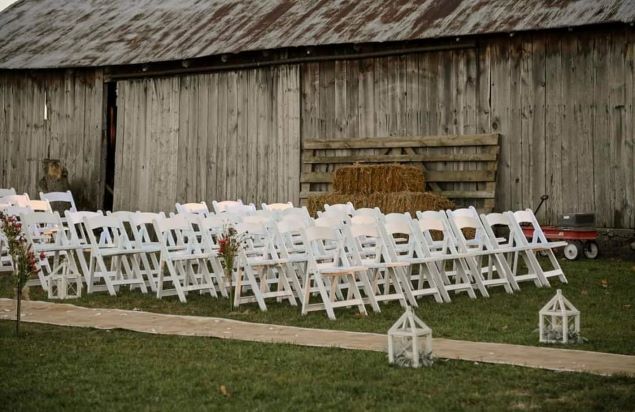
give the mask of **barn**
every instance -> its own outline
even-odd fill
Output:
[[[551,196],[539,216],[543,223],[554,223],[561,213],[595,211],[598,227],[635,229],[635,29],[635,3],[631,0],[418,0],[404,1],[364,0],[207,0],[21,0],[0,14],[0,186],[36,194],[42,159],[60,159],[68,170],[71,183],[92,208],[171,211],[176,201],[240,199],[251,202],[301,202],[306,196],[329,188],[329,172],[339,165],[356,162],[405,162],[425,167],[429,187],[461,202],[499,210],[533,207],[543,193]]]

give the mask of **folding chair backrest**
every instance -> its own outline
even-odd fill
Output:
[[[16,195],[16,192],[14,188],[0,188],[0,198],[7,196]]]
[[[26,207],[30,207],[30,200],[29,195],[25,193],[21,195],[13,194],[15,195],[8,195],[0,198],[0,203],[8,203],[13,206]]]
[[[243,201],[239,199],[235,201],[220,201],[222,202],[213,201],[212,203],[215,213],[219,213],[226,212],[229,207],[243,205]]]
[[[253,215],[256,213],[256,209],[255,205],[251,204],[247,205],[231,205],[226,207],[225,209],[225,213],[230,213],[238,215],[242,217],[247,216]]]
[[[488,237],[478,214],[474,207],[470,207],[465,209],[459,209],[454,211],[450,210],[446,211],[447,218],[455,238],[460,251],[464,252],[468,249],[477,249],[490,250],[491,246],[488,242]],[[467,239],[463,231],[465,229],[472,229],[476,232],[474,239]]]
[[[515,245],[516,241],[514,228],[512,227],[513,223],[509,215],[494,212],[487,214],[481,214],[481,221],[490,242],[495,248],[502,246],[507,246],[511,247]]]
[[[233,213],[229,212],[223,212],[221,213],[216,214],[216,216],[223,220],[226,224],[234,225],[239,223],[243,220],[243,216]]]
[[[280,221],[289,218],[299,219],[303,221],[308,225],[310,225],[312,221],[311,217],[306,207],[302,206],[303,207],[297,207],[286,209],[280,212],[279,217]]]
[[[261,224],[265,225],[271,222],[273,222],[273,218],[260,215],[255,215],[253,216],[246,216],[242,218],[242,222],[240,223],[248,224],[252,223]]]
[[[84,218],[90,217],[103,216],[101,211],[94,212],[88,211],[82,211],[72,212],[68,210],[64,213],[66,218],[70,236],[71,241],[82,244],[87,244],[89,240],[88,238],[86,228],[85,230]]]
[[[46,200],[52,203],[53,202],[68,203],[69,207],[66,209],[72,212],[77,212],[76,205],[71,191],[70,190],[63,192],[52,192],[46,193],[40,192],[39,196],[41,200]]]
[[[292,203],[290,202],[286,202],[288,203],[274,203],[270,204],[262,203],[261,208],[262,206],[262,210],[269,211],[281,211],[292,208],[294,207]]]
[[[130,222],[134,239],[134,240],[139,246],[140,244],[154,242],[150,234],[150,228],[152,227],[154,220],[160,220],[165,219],[165,214],[162,212],[158,213],[142,212],[138,212],[132,214]]]
[[[45,243],[50,244],[61,245],[68,244],[69,240],[65,234],[64,227],[60,216],[58,212],[35,212],[33,213],[23,214],[20,219],[22,226],[22,231],[26,234],[28,241],[32,244],[40,244]]]
[[[207,205],[204,201],[197,203],[187,203],[183,204],[177,203],[175,205],[176,210],[178,214],[182,214],[189,213],[198,214],[206,216],[210,213]]]
[[[314,220],[314,226],[323,227],[328,227],[333,228],[340,229],[344,226],[344,222],[338,218],[326,216],[322,216]]]
[[[7,207],[2,211],[7,215],[17,217],[18,219],[23,215],[33,213],[33,210],[29,207],[25,207],[13,205]]]
[[[339,231],[333,227],[311,226],[304,229],[303,230],[304,243],[306,247],[306,251],[314,258],[323,259],[335,259],[343,256],[343,239]]]
[[[401,222],[409,224],[412,219],[411,215],[407,212],[403,213],[390,213],[385,215],[384,218],[384,222],[387,223]]]
[[[348,202],[344,204],[335,204],[331,205],[325,204],[324,207],[324,211],[335,210],[345,213],[348,215],[353,215],[355,211],[355,209],[352,203]]]
[[[378,221],[383,221],[384,217],[383,214],[378,207],[374,207],[376,208],[363,208],[355,209],[354,214],[353,212],[353,217],[364,216],[372,217],[372,218],[377,220]]]
[[[38,212],[52,212],[52,209],[50,204],[49,201],[45,200],[31,200],[30,203],[30,207],[33,211]]]
[[[120,220],[112,216],[94,216],[92,217],[84,217],[84,225],[89,243],[93,248],[102,247],[129,247],[130,243],[123,226]]]
[[[352,224],[359,225],[370,225],[374,224],[378,222],[377,218],[371,215],[355,215],[350,219],[350,223]]]
[[[334,208],[331,208],[323,212],[318,212],[319,218],[327,219],[338,222],[338,227],[344,224],[348,224],[350,222],[350,218],[349,214],[342,210]]]
[[[515,223],[514,228],[518,234],[522,234],[521,225],[530,225],[533,230],[533,235],[530,244],[545,244],[549,243],[545,235],[532,210],[530,209],[523,210],[514,212],[510,212],[513,218]],[[522,237],[524,238],[524,234]]]

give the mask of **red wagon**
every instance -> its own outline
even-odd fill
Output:
[[[597,259],[599,252],[599,248],[597,243],[598,231],[592,228],[595,222],[594,214],[590,213],[574,213],[561,216],[561,226],[540,226],[547,240],[552,241],[566,241],[567,245],[564,248],[564,256],[569,260],[576,260],[583,255],[587,258],[592,259]],[[532,227],[522,227],[523,233],[529,239],[533,238],[534,231]],[[549,197],[548,195],[543,195],[539,204],[533,214],[536,214],[542,205]]]

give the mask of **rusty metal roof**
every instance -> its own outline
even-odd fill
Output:
[[[0,68],[35,68],[119,65],[188,59],[213,55],[279,48],[336,44],[398,41],[504,32],[535,30],[619,22],[628,23],[635,21],[635,0],[85,0],[22,0],[0,13]]]

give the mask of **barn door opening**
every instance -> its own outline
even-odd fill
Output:
[[[105,188],[103,210],[112,210],[114,195],[115,170],[116,136],[117,114],[117,82],[110,82],[106,84],[106,163],[105,184]]]

